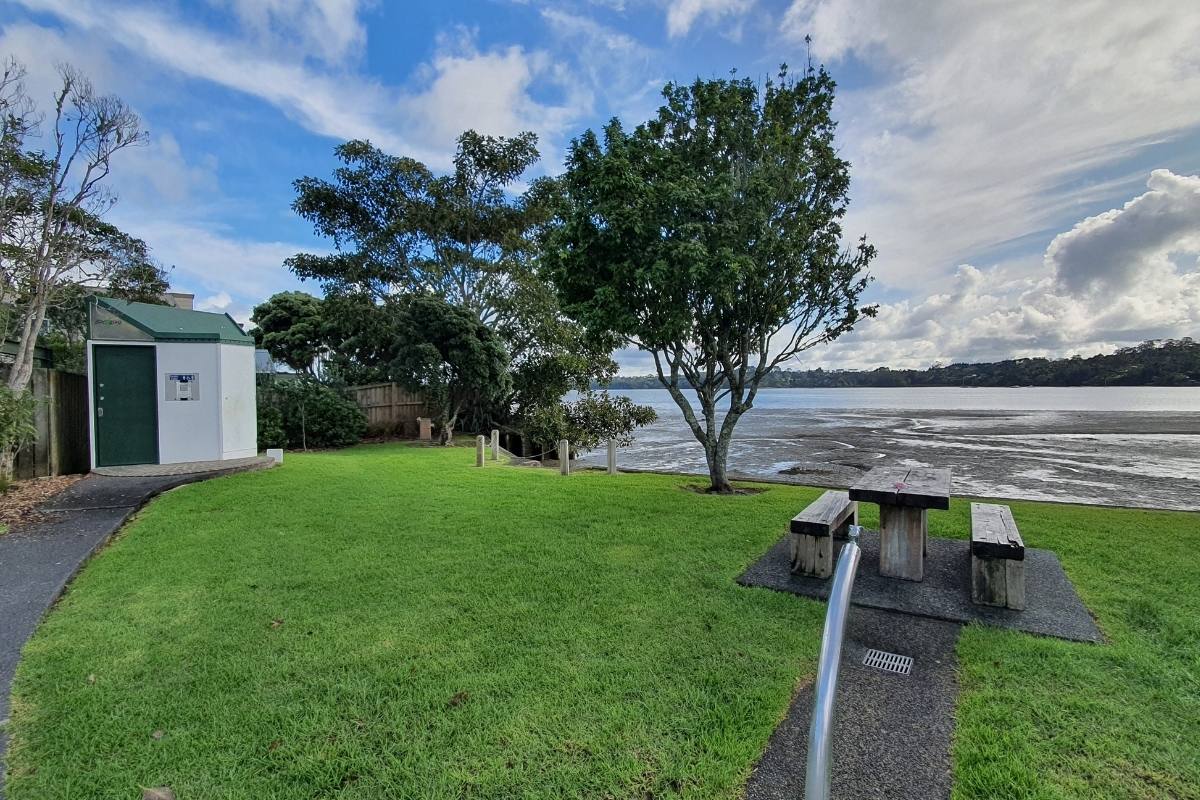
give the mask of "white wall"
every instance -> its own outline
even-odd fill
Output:
[[[160,343],[157,346],[157,368],[156,383],[158,399],[159,459],[162,464],[215,460],[222,459],[222,438],[220,416],[222,391],[219,364],[220,346],[215,343]],[[167,375],[172,373],[194,373],[198,375],[198,400],[186,401],[168,401],[164,395]]]
[[[221,459],[248,458],[257,454],[257,429],[254,348],[244,345],[220,344],[221,420]]]
[[[157,398],[159,463],[164,464],[243,458],[257,455],[256,398],[254,348],[249,346],[211,343],[157,343],[156,348],[156,372],[155,381]],[[198,375],[198,400],[174,401],[166,399],[167,376],[173,373],[193,373]],[[88,341],[87,353],[89,381],[88,398],[90,419],[94,417],[91,377],[92,344],[127,344],[126,342]],[[96,467],[95,434],[90,424],[92,468]]]

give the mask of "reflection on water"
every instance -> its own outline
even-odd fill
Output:
[[[957,494],[1182,509],[1200,509],[1200,388],[1119,387],[1117,388],[765,390],[739,424],[730,455],[730,471],[747,476],[786,477],[806,484],[844,486],[871,466],[887,464],[935,465],[951,468]],[[623,466],[701,473],[706,471],[702,449],[689,432],[681,413],[664,390],[633,390],[620,393],[657,409],[660,421],[638,432],[637,441],[618,456]],[[597,453],[584,460],[598,463],[603,457]]]

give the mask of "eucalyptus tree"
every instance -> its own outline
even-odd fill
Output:
[[[146,141],[137,115],[120,98],[98,94],[86,76],[68,65],[58,67],[59,81],[47,112],[41,112],[26,90],[24,66],[10,58],[0,70],[0,327],[5,338],[14,338],[17,344],[3,392],[0,426],[15,430],[24,424],[12,414],[27,415],[31,406],[25,399],[33,372],[35,347],[50,313],[76,296],[81,285],[107,285],[118,273],[147,266],[158,269],[145,258],[145,244],[126,235],[102,219],[116,200],[107,183],[117,153]],[[20,437],[7,437],[0,445],[0,481],[10,477]]]
[[[802,352],[837,338],[875,310],[858,304],[875,250],[865,239],[844,245],[841,223],[848,204],[849,164],[836,153],[832,108],[836,85],[825,69],[809,69],[796,80],[783,67],[777,79],[759,84],[747,79],[697,80],[689,85],[668,84],[663,90],[664,102],[655,117],[628,132],[616,118],[603,129],[602,137],[590,130],[572,142],[561,184],[565,201],[556,224],[547,229],[543,259],[566,311],[594,331],[612,335],[651,354],[659,382],[670,394],[705,453],[713,492],[732,492],[727,475],[728,449],[738,421],[754,404],[761,382],[773,369]]]
[[[18,342],[6,387],[15,394],[25,392],[32,374],[34,349],[49,310],[63,292],[78,284],[104,281],[128,256],[132,240],[101,219],[116,200],[106,184],[117,152],[146,141],[137,115],[119,98],[98,94],[86,76],[69,66],[59,66],[59,87],[55,92],[44,137],[38,137],[41,118],[24,88],[24,69],[11,59],[0,81],[0,112],[5,118],[0,157],[0,196],[3,227],[0,231],[0,282],[6,298],[15,310],[13,330]]]

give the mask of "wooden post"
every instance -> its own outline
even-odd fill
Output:
[[[923,581],[924,563],[924,546],[927,516],[927,509],[880,504],[881,541],[880,546],[880,575],[915,581]]]
[[[485,438],[482,434],[477,436],[476,459],[476,467],[485,467],[485,451],[486,449]]]
[[[614,440],[610,439],[607,444],[607,471],[609,475],[614,475],[618,474],[617,465],[616,444]]]
[[[570,453],[568,440],[563,439],[558,442],[558,457],[560,464],[560,474],[565,476],[570,474]]]
[[[493,461],[498,461],[500,448],[499,439],[499,429],[492,429],[491,434],[491,457]]]

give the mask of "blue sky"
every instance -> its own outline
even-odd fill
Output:
[[[848,235],[866,234],[880,248],[870,297],[881,305],[879,318],[832,346],[809,354],[802,366],[922,366],[938,361],[1101,351],[1149,338],[1200,334],[1200,9],[1187,0],[968,3],[871,0],[484,0],[429,3],[346,0],[24,0],[0,3],[0,49],[27,63],[34,96],[49,98],[55,62],[70,61],[137,108],[152,136],[149,144],[117,162],[113,183],[120,196],[111,220],[146,240],[171,271],[175,289],[196,292],[198,304],[246,319],[250,307],[274,291],[298,287],[281,262],[294,252],[327,248],[289,209],[295,177],[330,174],[332,148],[345,138],[366,137],[391,151],[445,167],[457,133],[467,128],[505,135],[529,128],[541,136],[542,171],[557,173],[569,138],[616,115],[632,124],[651,114],[664,81],[729,74],[769,76],[781,61],[803,65],[809,33],[814,58],[827,64],[839,82],[840,146],[854,167]],[[622,353],[625,372],[648,371],[641,355]]]

